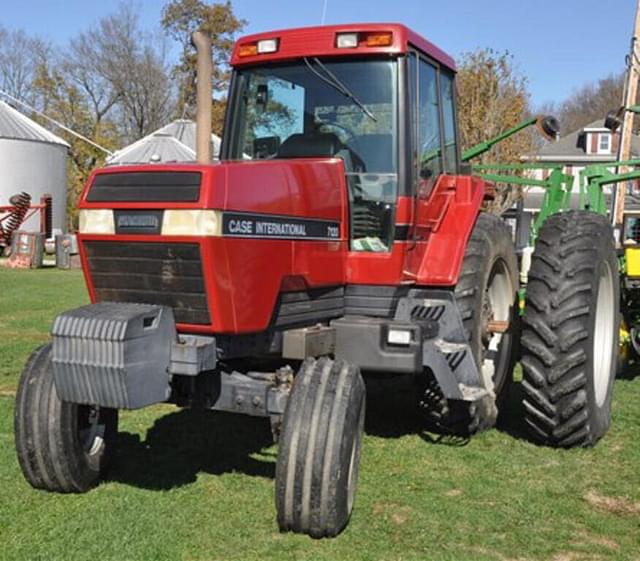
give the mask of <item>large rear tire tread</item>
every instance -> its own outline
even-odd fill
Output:
[[[610,425],[612,393],[615,374],[619,332],[618,327],[619,278],[612,230],[605,216],[585,211],[570,211],[550,216],[541,229],[533,255],[526,295],[526,308],[522,338],[523,394],[524,419],[533,440],[541,444],[558,447],[592,446],[603,436]],[[605,397],[599,405],[596,400],[595,347],[604,343],[594,340],[600,278],[608,269],[612,277],[611,300],[616,309],[612,311],[612,340],[610,365]]]
[[[336,536],[347,524],[352,511],[361,447],[365,406],[365,387],[358,368],[341,360],[334,361],[325,357],[318,359],[306,359],[296,378],[283,421],[276,472],[276,505],[280,530],[307,534],[315,538]]]
[[[517,304],[518,268],[511,232],[503,220],[497,216],[483,212],[479,214],[474,228],[468,241],[455,293],[456,301],[476,364],[481,369],[483,364],[482,313],[484,298],[491,274],[497,261],[501,261],[508,272],[513,292],[510,296],[513,302],[509,329],[502,344],[505,358],[494,378],[495,385],[490,395],[475,403],[448,401],[443,397],[433,376],[427,379],[421,406],[425,413],[428,428],[442,433],[467,437],[495,426],[499,411],[511,381],[515,361],[518,324]]]
[[[79,421],[88,415],[89,407],[60,401],[56,393],[51,364],[51,344],[46,344],[35,350],[30,357],[21,376],[17,394],[14,423],[17,458],[25,478],[34,488],[63,493],[73,493],[84,492],[96,485],[105,472],[109,462],[117,432],[118,412],[112,409],[99,409],[98,423],[105,428],[96,446],[90,450],[85,449],[79,433]]]

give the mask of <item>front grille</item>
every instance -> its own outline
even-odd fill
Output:
[[[175,172],[163,171],[161,172],[128,172],[108,173],[96,175],[88,193],[87,202],[194,202],[198,200],[200,194],[201,172]]]
[[[97,241],[85,241],[84,246],[97,301],[132,302],[170,306],[174,312],[176,322],[192,324],[211,324],[208,308],[200,252],[198,244],[176,243],[132,243]]]

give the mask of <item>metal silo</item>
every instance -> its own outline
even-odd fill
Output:
[[[66,231],[67,160],[69,145],[64,141],[4,102],[0,100],[0,206],[9,204],[9,197],[23,190],[31,195],[32,203],[38,203],[42,195],[49,193],[52,197],[53,214],[52,223],[54,230]],[[40,225],[38,212],[24,223],[21,229],[38,232]]]

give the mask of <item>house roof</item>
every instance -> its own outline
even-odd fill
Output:
[[[127,146],[117,151],[106,160],[108,165],[157,162],[187,162],[196,160],[196,126],[194,121],[183,119],[178,119],[168,124]],[[212,133],[213,157],[217,159],[220,149],[220,138]]]
[[[535,154],[526,157],[526,159],[536,159],[545,161],[610,161],[615,158],[615,155],[592,154],[587,154],[584,146],[581,142],[585,130],[607,130],[604,126],[604,119],[599,119],[563,137],[556,142],[546,144]],[[631,142],[631,157],[636,158],[640,156],[640,137],[633,134]]]
[[[70,146],[66,141],[52,133],[34,121],[30,119],[12,107],[4,101],[0,101],[0,138],[41,142],[60,145],[69,148]]]

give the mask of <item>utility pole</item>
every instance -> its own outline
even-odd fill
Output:
[[[638,84],[640,77],[639,67],[640,25],[640,0],[637,1],[635,21],[627,67],[627,73],[623,101],[623,105],[625,109],[636,104]],[[633,124],[634,112],[623,110],[623,122],[620,133],[620,140],[618,149],[617,160],[622,161],[629,160],[631,153],[631,141],[633,133]],[[614,188],[614,202],[612,216],[612,223],[616,231],[616,241],[622,240],[620,230],[623,222],[626,190],[626,184],[617,183]],[[623,173],[629,171],[625,165],[624,169],[617,169],[618,173]]]

